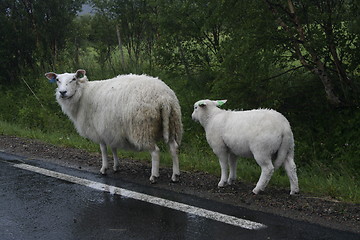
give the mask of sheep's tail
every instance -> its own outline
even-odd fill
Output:
[[[282,141],[278,150],[277,157],[274,162],[274,166],[276,170],[277,169],[284,164],[284,163],[287,159],[292,158],[293,160],[294,152],[294,141],[292,133],[291,130],[287,131],[282,135]]]
[[[165,143],[169,143],[169,141],[175,140],[178,145],[180,145],[182,137],[182,133],[183,129],[182,130],[181,112],[180,107],[178,103],[168,104],[164,103],[162,107],[162,116],[163,134],[163,138],[165,142]]]
[[[167,143],[169,142],[169,120],[171,112],[171,109],[169,105],[165,104],[163,104],[162,109],[162,116],[163,134],[163,138],[166,144]]]

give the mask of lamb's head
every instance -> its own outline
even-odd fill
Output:
[[[192,114],[192,119],[199,122],[203,125],[204,121],[205,122],[209,115],[209,112],[213,109],[218,107],[221,106],[226,103],[227,100],[214,100],[216,101],[205,99],[207,100],[203,100],[197,101],[194,105],[194,110]]]
[[[56,96],[57,100],[62,99],[62,100],[71,99],[77,92],[81,84],[87,81],[86,72],[85,70],[78,69],[76,73],[69,73],[57,74],[53,72],[46,73],[45,75],[51,82],[55,82],[57,83]]]

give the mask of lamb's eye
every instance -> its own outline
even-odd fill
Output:
[[[75,81],[76,80],[75,76],[71,81]]]
[[[55,79],[57,80],[55,81],[60,82],[58,78]]]

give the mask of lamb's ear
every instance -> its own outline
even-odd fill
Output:
[[[76,78],[80,79],[84,77],[86,73],[86,71],[82,69],[78,69],[80,70],[77,70],[76,74]]]
[[[55,83],[56,81],[57,74],[53,72],[49,72],[45,74],[45,77],[48,78],[50,83]]]
[[[216,102],[215,100],[216,106],[221,106],[227,102],[227,100],[217,100]]]

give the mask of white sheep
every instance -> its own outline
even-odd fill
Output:
[[[161,80],[145,75],[121,75],[109,80],[95,81],[88,81],[85,70],[80,69],[75,73],[68,73],[58,74],[51,72],[44,74],[48,79],[57,83],[56,98],[63,111],[71,119],[80,135],[91,140],[100,145],[102,156],[102,165],[100,172],[105,175],[109,166],[107,158],[107,145],[111,148],[114,160],[114,171],[118,171],[119,163],[117,155],[117,148],[141,151],[150,151],[152,159],[152,167],[150,181],[154,183],[159,175],[160,150],[155,143],[162,139],[169,144],[173,162],[173,172],[171,180],[176,182],[180,173],[177,152],[182,136],[181,110],[175,93]]]
[[[219,159],[221,170],[221,179],[217,186],[222,187],[227,183],[231,185],[236,178],[236,161],[238,156],[249,158],[254,158],[261,168],[261,175],[252,193],[257,194],[265,189],[275,169],[283,164],[290,181],[291,195],[295,194],[299,192],[298,181],[294,159],[294,140],[290,125],[286,118],[281,114],[273,110],[263,109],[244,111],[228,111],[217,108],[226,102],[226,100],[213,101],[209,100],[200,100],[194,104],[194,110],[192,114],[193,120],[198,121],[205,129],[207,141]],[[228,164],[230,169],[229,176],[227,179]]]

